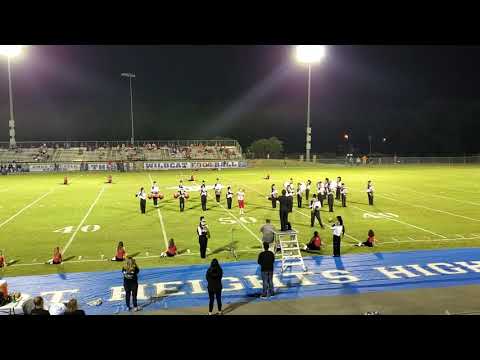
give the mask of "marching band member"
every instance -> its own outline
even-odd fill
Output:
[[[369,205],[372,206],[373,206],[374,194],[374,187],[370,179],[367,184],[367,190],[366,190],[368,197]]]
[[[334,197],[336,196],[337,189],[340,184],[338,184],[336,180],[332,180],[331,182],[330,180],[330,184],[329,186],[333,193]]]
[[[68,178],[66,175],[64,178],[64,185],[68,185]]]
[[[271,189],[270,199],[272,203],[272,208],[276,208],[276,205],[278,193],[275,187],[275,184],[272,184]]]
[[[208,242],[208,238],[210,237],[209,231],[204,216],[200,216],[200,222],[197,228],[197,232],[199,239],[200,251],[200,255],[202,259],[206,259],[206,251]]]
[[[337,222],[331,226],[331,228],[333,232],[333,251],[334,257],[340,257],[340,250],[341,236],[345,234],[345,228],[343,222],[343,220],[341,216],[337,216]]]
[[[292,179],[291,179],[287,186],[286,191],[287,200],[288,204],[288,211],[290,214],[293,210],[293,198],[294,192]]]
[[[307,201],[309,200],[309,196],[311,187],[311,180],[307,180],[307,182],[305,190],[306,199]]]
[[[297,204],[298,208],[301,208],[302,206],[302,188],[300,183],[298,183],[297,186],[297,192],[296,190],[297,198]]]
[[[334,192],[332,188],[330,187],[328,187],[327,190],[327,199],[329,208],[329,212],[334,212],[333,208],[334,204]]]
[[[179,186],[178,187],[178,191],[183,190],[185,190],[185,188],[183,184],[183,180],[180,180]]]
[[[230,186],[228,186],[227,191],[226,197],[227,201],[227,205],[228,209],[232,209],[232,205],[233,191],[232,191]]]
[[[337,183],[336,192],[336,200],[340,200],[341,196],[341,177],[337,177],[336,185]]]
[[[140,191],[134,196],[138,197],[140,200],[140,209],[142,214],[145,214],[146,206],[146,199],[147,195],[146,194],[143,187],[141,187]]]
[[[341,195],[342,207],[346,207],[346,200],[348,191],[347,188],[343,182],[342,181],[340,189]]]
[[[215,194],[216,198],[216,202],[219,203],[220,201],[222,185],[219,183],[219,179],[217,177],[214,187]]]
[[[154,207],[158,208],[158,200],[159,188],[155,181],[154,181],[151,188],[151,194],[153,198]]]
[[[107,179],[107,183],[112,184],[112,175],[109,175]]]
[[[188,195],[185,190],[183,186],[180,188],[179,186],[178,196],[179,200],[180,212],[183,212],[185,207],[185,200],[188,196]]]
[[[311,227],[315,227],[314,226],[315,219],[317,219],[322,229],[324,228],[324,226],[321,220],[320,213],[321,204],[317,197],[317,195],[313,194],[313,197],[310,203],[311,215]]]
[[[237,193],[237,198],[240,211],[240,215],[244,215],[245,199],[245,194],[243,190],[244,189],[240,189]]]
[[[323,206],[323,200],[324,202],[326,195],[325,186],[323,182],[321,180],[319,183],[319,187],[317,197],[321,203],[322,208]]]
[[[201,202],[203,211],[207,211],[207,191],[205,183],[204,179],[200,188]]]

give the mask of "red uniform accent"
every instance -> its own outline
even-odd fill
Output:
[[[177,251],[177,249],[175,245],[171,246],[169,246],[167,252],[168,253],[171,255],[176,255]]]
[[[374,244],[375,240],[375,239],[374,235],[373,237],[368,237],[367,242],[372,243],[370,244]]]
[[[319,236],[315,236],[317,237],[314,237],[311,241],[315,247],[316,247],[320,248],[321,246],[321,240]]]
[[[64,177],[64,185],[67,185],[68,183],[68,178],[66,177]]]
[[[0,268],[4,267],[5,263],[5,258],[4,256],[0,256]]]
[[[124,259],[125,257],[125,252],[124,248],[120,248],[122,249],[117,249],[116,256],[117,259]]]
[[[53,256],[53,263],[56,264],[60,264],[62,261],[62,257],[61,253],[59,253]]]
[[[238,201],[239,207],[239,208],[243,209],[245,208],[245,204],[244,200],[240,200]]]

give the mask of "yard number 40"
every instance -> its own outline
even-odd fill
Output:
[[[80,228],[81,231],[86,233],[87,232],[95,232],[99,230],[101,226],[97,225],[85,225]],[[68,226],[63,228],[55,230],[54,232],[59,233],[67,234],[73,232],[75,227],[73,226]]]

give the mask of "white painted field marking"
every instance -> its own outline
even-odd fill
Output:
[[[465,237],[463,235],[459,234],[453,234],[456,236],[463,239]]]
[[[473,205],[480,206],[480,203],[470,201],[462,200],[446,196],[439,195],[435,194],[427,194],[413,190],[412,189],[396,185],[391,185],[398,188],[399,188],[415,193],[423,195],[426,197],[436,197],[445,199],[450,200],[456,201],[456,202],[468,204]],[[439,193],[443,194],[446,192],[441,192]]]
[[[398,220],[393,218],[385,217],[385,220],[397,222],[411,227],[424,231],[442,238],[446,238],[445,236],[435,233],[431,231],[412,224]],[[359,210],[363,212],[369,212],[365,210],[360,208],[353,205],[350,205],[351,208],[354,208]]]
[[[396,241],[394,242],[399,242],[399,240],[394,237],[392,237],[392,240]]]
[[[100,191],[96,198],[79,224],[67,243],[64,247],[62,253],[62,255],[64,255],[71,244],[76,235],[83,225],[89,215],[105,190],[105,186],[103,186]]]
[[[417,240],[411,237],[408,237],[409,240],[413,241],[417,241]]]
[[[476,237],[464,238],[442,239],[438,239],[418,240],[403,240],[395,242],[379,242],[379,245],[386,244],[400,243],[423,242],[440,242],[447,241],[466,240],[480,240],[480,236]]]
[[[37,199],[20,210],[12,216],[6,220],[1,223],[0,224],[0,228],[15,218],[23,212],[34,205],[41,200],[54,191],[53,189],[52,189]]]
[[[262,240],[254,233],[239,219],[229,211],[220,203],[219,202],[220,207],[231,216],[245,229],[262,244],[263,244]]]
[[[443,213],[448,215],[461,218],[466,219],[473,221],[480,222],[480,219],[476,219],[461,215],[456,214],[449,212],[420,205],[411,204],[411,203],[381,195],[376,195],[379,197],[388,199],[392,201],[403,203],[404,203],[410,206],[420,208],[426,209],[431,211]]]
[[[157,208],[157,212],[161,226],[165,244],[165,247],[167,250],[168,246],[168,241],[166,232],[163,220],[163,217],[161,213],[160,208]],[[153,184],[153,181],[151,176],[150,173],[148,174],[151,184]]]

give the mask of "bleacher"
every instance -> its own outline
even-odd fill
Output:
[[[196,141],[183,140],[185,141],[139,141],[132,145],[120,142],[17,142],[17,149],[8,149],[8,143],[0,143],[0,163],[9,163],[14,161],[18,163],[42,163],[51,162],[58,163],[67,162],[144,161],[168,161],[191,160],[239,160],[243,159],[241,147],[236,140],[211,141],[206,140]]]

